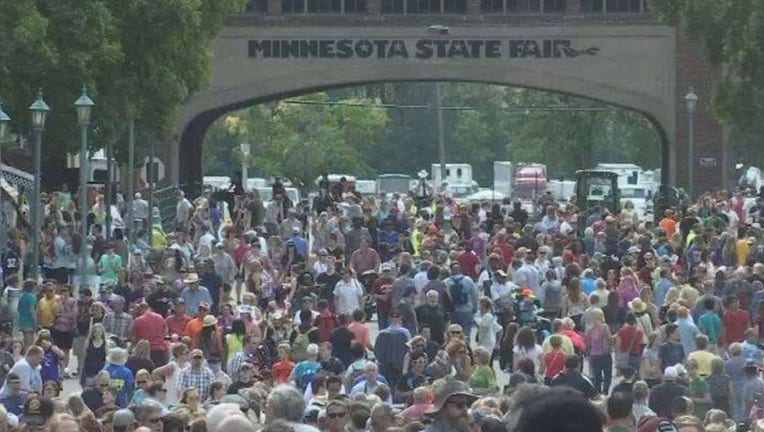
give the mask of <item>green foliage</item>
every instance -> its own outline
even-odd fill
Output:
[[[713,64],[723,66],[724,76],[716,83],[712,99],[713,112],[725,123],[730,141],[740,154],[745,156],[747,164],[764,163],[764,157],[760,151],[761,141],[764,137],[760,127],[760,120],[764,114],[764,3],[760,0],[653,0],[655,9],[668,21],[679,25],[691,35],[703,41],[707,57]]]
[[[318,176],[325,172],[337,171],[363,175],[372,172],[364,161],[363,153],[371,149],[388,122],[385,110],[362,107],[296,104],[283,101],[276,104],[260,105],[222,118],[211,127],[206,137],[205,153],[208,170],[211,175],[232,173],[218,159],[219,154],[223,160],[233,155],[231,163],[240,164],[242,155],[239,150],[239,144],[245,142],[251,144],[251,152],[247,163],[256,167],[261,175],[286,177],[301,187],[309,187]],[[308,102],[330,102],[327,93],[317,93],[296,99]],[[370,100],[353,98],[345,101],[349,104],[370,104]]]
[[[31,104],[38,88],[44,89],[46,100],[51,107],[45,139],[44,157],[62,156],[64,152],[78,147],[75,109],[72,105],[79,95],[82,84],[86,83],[96,105],[93,115],[93,148],[120,141],[125,135],[129,116],[137,117],[140,137],[165,137],[174,121],[177,108],[190,94],[199,89],[208,81],[210,60],[208,45],[221,26],[227,15],[242,8],[246,0],[14,0],[0,2],[0,97],[5,103],[5,108],[14,119],[14,129],[23,135],[29,132],[27,107]]]
[[[437,142],[437,112],[431,108],[435,103],[435,84],[413,82],[369,85],[310,95],[298,99],[324,103],[369,104],[365,107],[333,105],[297,105],[283,102],[257,106],[220,119],[210,128],[205,139],[205,162],[207,175],[226,175],[239,163],[238,144],[248,141],[253,146],[250,175],[280,175],[304,185],[310,183],[322,172],[353,174],[360,178],[385,173],[406,173],[412,175],[438,161]],[[453,163],[472,163],[474,178],[483,186],[492,184],[492,161],[541,162],[548,164],[552,177],[571,179],[576,170],[593,167],[597,162],[635,162],[650,170],[660,166],[660,140],[654,128],[645,117],[637,113],[617,109],[591,100],[533,90],[481,84],[443,83],[441,87],[447,161]],[[518,111],[518,107],[559,108],[555,111]],[[567,108],[606,108],[606,111],[566,111]],[[376,106],[375,100],[391,108],[383,109]]]

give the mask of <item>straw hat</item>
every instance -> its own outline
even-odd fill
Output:
[[[647,310],[647,306],[640,298],[636,298],[631,301],[627,303],[629,309],[636,313],[642,313],[646,311]]]
[[[199,282],[199,277],[197,273],[189,273],[184,277],[183,282],[187,284],[195,283]]]

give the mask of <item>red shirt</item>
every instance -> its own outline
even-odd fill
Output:
[[[724,344],[730,344],[736,342],[742,342],[744,339],[744,335],[745,331],[748,327],[750,319],[749,313],[747,311],[740,309],[735,310],[728,310],[724,313],[723,320]]]
[[[274,381],[281,383],[287,383],[289,379],[291,373],[294,366],[294,363],[288,360],[282,360],[274,363],[271,370]]]
[[[643,335],[641,330],[634,326],[628,325],[624,325],[619,330],[617,334],[620,340],[620,352],[629,352],[634,355],[641,355],[641,348],[643,340]],[[628,345],[631,343],[630,348]]]
[[[234,248],[232,259],[233,257],[235,263],[240,265],[244,256],[250,249],[250,245],[245,243],[241,243]]]
[[[543,361],[545,368],[544,377],[552,378],[561,372],[564,368],[566,355],[562,350],[558,349],[543,354]]]
[[[382,276],[376,279],[372,285],[372,293],[378,295],[384,295],[382,288],[385,285],[390,285],[395,281],[391,278]],[[382,300],[376,299],[377,311],[387,313],[392,307],[392,293],[391,289],[388,293],[388,297],[387,300]]]
[[[465,275],[470,277],[473,281],[478,279],[477,271],[477,267],[480,263],[480,258],[473,252],[465,252],[458,253],[457,260],[461,268],[461,272]]]
[[[167,327],[169,336],[174,334],[182,337],[184,334],[186,325],[191,319],[188,315],[184,314],[180,316],[172,314],[165,319]]]
[[[134,320],[133,329],[134,334],[137,340],[145,339],[149,342],[151,350],[158,350],[167,351],[167,345],[164,338],[168,333],[168,327],[166,321],[161,315],[149,310]]]

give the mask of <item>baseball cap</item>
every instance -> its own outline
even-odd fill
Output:
[[[664,372],[663,376],[664,380],[677,380],[679,375],[675,367],[671,366],[668,366],[664,371]]]

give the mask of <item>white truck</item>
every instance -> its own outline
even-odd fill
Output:
[[[513,173],[513,163],[509,161],[493,161],[493,190],[502,194],[507,197],[512,197]]]
[[[440,164],[432,164],[431,171],[432,183],[436,190],[441,190],[444,182],[447,184],[447,189],[454,198],[462,198],[478,191],[480,186],[473,180],[472,173],[472,166],[469,164],[446,164],[445,169],[446,173],[441,173]]]

